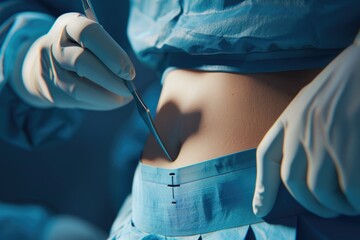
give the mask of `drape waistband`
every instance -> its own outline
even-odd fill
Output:
[[[204,233],[261,222],[265,220],[255,216],[252,211],[252,202],[256,173],[256,149],[247,150],[196,164],[176,169],[166,169],[153,167],[140,163],[136,171],[134,178],[132,194],[133,199],[132,204],[133,213],[132,218],[134,225],[139,229],[145,232],[159,234],[167,236],[185,236]],[[300,210],[287,202],[287,207],[281,210],[281,217],[292,215]]]

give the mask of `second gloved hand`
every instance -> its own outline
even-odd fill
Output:
[[[268,132],[260,144],[257,151],[257,174],[256,187],[253,202],[253,209],[255,214],[262,217],[269,213],[275,202],[281,179],[288,190],[297,201],[310,211],[323,217],[334,217],[341,214],[348,215],[360,215],[360,209],[360,94],[360,33],[354,43],[344,51],[329,65],[307,86],[298,94]]]
[[[26,101],[32,105],[39,107],[46,107],[77,108],[95,110],[107,110],[119,107],[129,102],[132,98],[123,81],[133,79],[135,75],[134,67],[126,53],[99,24],[78,13],[67,13],[58,18],[48,33],[41,37],[32,44],[26,55],[22,65],[21,77],[13,79],[11,84],[17,93]]]

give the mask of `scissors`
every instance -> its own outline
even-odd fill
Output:
[[[171,157],[159,135],[156,129],[151,116],[150,111],[141,98],[137,91],[135,86],[132,81],[123,80],[126,86],[132,95],[136,104],[137,109],[140,115],[151,132],[155,138],[165,154],[170,161],[174,161]],[[86,16],[90,19],[96,22],[99,22],[97,18],[91,3],[90,0],[82,0],[83,8]]]

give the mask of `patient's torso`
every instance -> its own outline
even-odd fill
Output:
[[[177,168],[247,149],[257,147],[264,135],[277,118],[301,88],[311,81],[320,70],[310,70],[276,73],[254,74],[243,75],[218,72],[200,72],[185,70],[173,70],[166,76],[157,109],[155,124],[168,150],[175,161],[171,163],[164,154],[154,138],[150,136],[146,143],[142,158],[143,163],[159,167],[170,168]]]

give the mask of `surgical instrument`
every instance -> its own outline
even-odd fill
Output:
[[[151,116],[150,111],[147,106],[146,106],[138,93],[134,84],[133,81],[124,80],[124,82],[126,86],[131,93],[133,97],[138,111],[140,115],[160,146],[168,159],[171,161],[173,161],[162,140],[159,135],[157,130],[156,129]],[[90,19],[96,22],[98,22],[95,12],[90,1],[91,0],[82,0],[83,8],[86,16]]]

